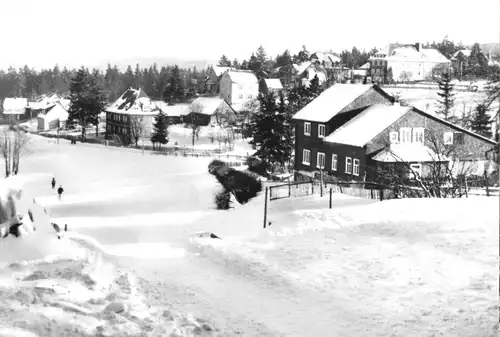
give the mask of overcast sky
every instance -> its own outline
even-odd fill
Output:
[[[247,58],[261,43],[272,56],[288,48],[295,53],[304,43],[310,51],[331,49],[337,51],[354,46],[361,48],[381,47],[390,42],[412,43],[440,40],[447,34],[450,39],[468,44],[477,41],[482,43],[499,42],[500,28],[500,0],[369,0],[347,1],[325,0],[291,1],[279,0],[162,0],[83,0],[0,0],[0,34],[1,38],[0,57],[0,69],[12,64],[16,66],[24,64],[34,67],[51,67],[55,64],[77,66],[137,57],[176,57],[190,59],[217,59],[224,53],[230,58]]]

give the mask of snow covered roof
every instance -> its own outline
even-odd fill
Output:
[[[366,109],[333,132],[333,133],[324,138],[325,142],[344,144],[362,147],[395,122],[405,114],[412,109],[411,107],[393,106],[381,104],[374,104]]]
[[[293,120],[304,120],[316,122],[327,122],[345,107],[352,102],[358,97],[373,87],[374,86],[370,86],[359,84],[335,84],[327,89],[311,102],[293,116]]]
[[[226,72],[227,71],[231,69],[230,67],[213,66],[212,67],[212,68],[216,76],[220,76]]]
[[[5,98],[3,104],[3,113],[6,114],[24,114],[24,109],[28,106],[28,102],[27,98]]]
[[[264,79],[264,80],[266,84],[267,88],[272,89],[283,89],[283,87],[280,80],[276,78],[272,78],[274,79]]]
[[[224,99],[216,97],[201,97],[193,101],[191,105],[191,111],[195,113],[198,113],[208,115],[213,115],[220,106],[225,103]]]
[[[130,88],[121,96],[110,106],[105,110],[110,112],[128,114],[156,114],[159,108],[157,106],[141,89],[134,89]]]
[[[65,109],[61,103],[57,102],[52,107],[48,108],[46,113],[44,114],[39,114],[37,117],[49,120],[56,120],[58,119],[62,121],[66,121],[68,118],[69,114],[67,110]]]
[[[339,62],[341,61],[340,57],[332,52],[316,52],[311,55],[311,58],[314,58],[314,56],[321,62],[325,61],[325,62],[329,61],[334,63]]]
[[[441,52],[436,49],[427,49],[423,48],[419,51],[413,46],[405,46],[403,47],[399,47],[394,49],[392,53],[385,58],[389,61],[412,61],[423,62],[444,63],[448,63],[450,62]]]
[[[357,69],[364,70],[369,70],[370,68],[370,62],[368,62],[364,64]]]
[[[469,57],[471,53],[471,50],[467,49],[463,49],[465,50],[460,50],[454,53],[452,57],[452,59],[455,59],[461,54],[466,57]]]
[[[230,78],[232,82],[232,83],[241,84],[257,84],[258,80],[256,76],[252,72],[248,71],[238,71],[230,70],[226,73]]]
[[[188,115],[190,111],[190,105],[188,104],[184,104],[168,105],[168,103],[161,101],[152,101],[155,103],[159,110],[160,110],[170,117],[178,117]]]
[[[298,75],[300,75],[303,73],[311,66],[312,62],[310,61],[306,61],[299,64],[300,65],[294,64],[293,65],[294,69],[296,70]]]
[[[428,162],[439,161],[444,162],[449,161],[449,158],[441,154],[436,154],[433,150],[421,143],[403,143],[401,144],[392,144],[387,148],[381,151],[371,158],[374,160],[381,162],[388,162],[392,163],[399,162]]]

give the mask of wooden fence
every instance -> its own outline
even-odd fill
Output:
[[[313,181],[296,182],[271,186],[269,188],[269,201],[286,198],[307,196],[311,195],[318,194],[322,196],[327,193],[331,189],[333,193],[340,193],[352,196],[370,199],[377,199],[382,200],[391,198],[392,193],[386,187],[372,183],[334,182],[325,182],[322,186],[321,182]]]

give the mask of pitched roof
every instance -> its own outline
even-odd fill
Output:
[[[427,162],[440,161],[444,162],[449,161],[449,158],[441,154],[437,154],[431,149],[422,143],[404,143],[400,144],[392,144],[387,148],[382,150],[372,157],[373,160],[381,162]]]
[[[393,105],[374,104],[353,118],[326,137],[324,138],[324,142],[344,144],[355,146],[362,147],[374,138],[380,133],[395,122],[413,108]]]
[[[311,58],[313,58],[313,56],[317,56],[316,57],[320,62],[325,61],[329,61],[334,63],[336,62],[340,62],[340,57],[332,52],[316,52],[311,55]]]
[[[216,76],[220,76],[224,74],[224,73],[232,68],[228,67],[214,66],[213,66],[212,67],[212,68]]]
[[[304,120],[316,122],[327,122],[345,107],[368,90],[374,87],[374,85],[369,86],[360,84],[341,84],[337,83],[324,91],[316,98],[293,116],[293,120]]]
[[[106,111],[118,113],[131,114],[154,114],[158,112],[158,108],[154,102],[140,89],[134,89],[130,88],[112,104],[106,109]]]
[[[160,110],[170,117],[178,117],[187,115],[190,111],[190,105],[188,104],[184,104],[168,105],[168,103],[161,101],[152,101],[155,103],[159,110]]]
[[[3,104],[3,109],[5,114],[13,113],[17,114],[22,114],[28,103],[27,98],[5,98]]]
[[[357,69],[364,70],[369,70],[370,68],[370,62],[368,62],[364,64]]]
[[[467,49],[463,49],[465,50],[459,50],[453,54],[452,59],[456,59],[457,58],[459,54],[461,54],[466,57],[469,57],[471,53],[471,50]]]
[[[216,111],[225,101],[224,99],[217,97],[200,97],[193,101],[191,105],[191,112],[196,113],[198,113],[206,115],[213,115]]]
[[[230,78],[232,82],[232,83],[241,84],[257,84],[258,80],[256,76],[252,72],[248,71],[238,71],[230,70],[226,73]]]
[[[267,88],[272,89],[283,89],[283,87],[280,80],[276,78],[272,78],[274,79],[264,79],[264,80],[266,84]]]

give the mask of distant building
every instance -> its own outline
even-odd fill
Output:
[[[56,102],[47,107],[43,108],[43,112],[38,113],[37,117],[38,127],[37,129],[40,131],[54,130],[58,128],[65,128],[67,120],[69,115],[66,109],[60,102]]]
[[[295,75],[299,84],[303,86],[308,87],[312,79],[317,76],[319,80],[319,84],[322,85],[326,82],[328,77],[326,71],[324,67],[314,62],[309,61],[305,61],[298,65],[297,64],[293,64],[295,71]]]
[[[375,81],[382,83],[392,80],[397,81],[418,81],[435,78],[439,76],[450,68],[451,62],[438,49],[423,48],[419,42],[415,44],[390,44],[373,55],[369,59],[371,71],[371,75]]]
[[[205,126],[209,125],[214,126],[225,126],[236,121],[236,113],[233,109],[224,99],[216,97],[200,97],[192,102],[189,114],[184,119],[185,122],[191,122],[197,125]]]
[[[328,52],[316,52],[312,54],[311,55],[309,59],[311,62],[316,63],[322,66],[326,69],[333,69],[339,65],[341,61],[340,57],[336,54],[330,51]]]
[[[5,98],[3,104],[3,115],[8,115],[9,117],[7,118],[13,118],[11,119],[19,120],[21,116],[25,114],[25,111],[28,104],[27,98],[19,98],[15,97],[17,98]]]
[[[219,93],[219,85],[223,74],[231,69],[232,68],[226,67],[214,66],[210,66],[208,69],[207,74],[205,80],[205,91],[210,93],[217,94]]]
[[[229,70],[223,74],[220,83],[220,91],[219,96],[232,106],[233,109],[237,112],[244,110],[246,104],[257,98],[259,91],[259,85],[257,77],[250,71],[243,71]]]
[[[141,89],[134,89],[130,88],[112,104],[105,108],[106,118],[106,138],[108,139],[114,136],[118,136],[123,143],[128,144],[133,142],[134,135],[140,134],[140,138],[150,138],[153,128],[154,118],[160,111],[164,111],[167,116],[168,122],[173,123],[180,122],[183,112],[188,113],[188,105],[182,104],[171,106],[166,106],[159,102],[151,100]]]
[[[283,88],[282,84],[280,80],[281,79],[273,78],[271,79],[261,79],[259,83],[259,92],[263,94],[273,93],[278,94]]]

